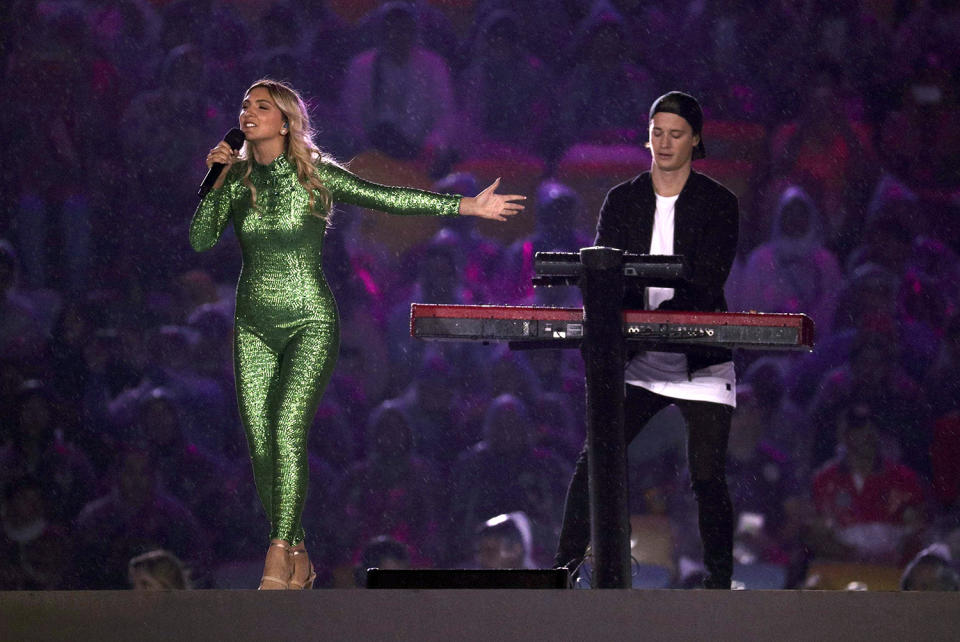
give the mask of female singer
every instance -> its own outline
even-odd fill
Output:
[[[244,96],[238,121],[247,141],[236,152],[223,140],[207,154],[206,164],[222,163],[226,168],[198,206],[190,225],[190,242],[195,251],[207,251],[217,242],[228,220],[232,219],[244,259],[237,288],[234,349],[235,379],[240,412],[249,447],[258,494],[272,526],[260,589],[311,588],[316,575],[303,545],[305,535],[300,521],[308,482],[307,433],[336,361],[339,343],[337,306],[322,273],[321,253],[326,225],[333,203],[343,202],[396,214],[447,216],[470,215],[502,221],[523,209],[523,196],[496,194],[499,179],[474,198],[379,185],[362,180],[323,155],[314,143],[306,106],[297,92],[284,83],[266,79],[253,83]]]

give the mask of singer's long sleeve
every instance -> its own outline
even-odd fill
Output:
[[[231,217],[231,210],[238,184],[239,172],[235,171],[235,167],[231,167],[225,180],[224,185],[217,189],[210,190],[201,200],[195,212],[190,225],[189,237],[192,248],[197,251],[202,252],[211,249],[219,239],[227,223]]]
[[[386,186],[368,181],[361,178],[343,168],[333,164],[323,163],[318,166],[317,171],[321,181],[330,192],[334,202],[342,202],[393,214],[411,215],[458,216],[461,197],[457,195],[440,194],[412,188]]]

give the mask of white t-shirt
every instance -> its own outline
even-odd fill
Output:
[[[643,351],[632,358],[625,369],[625,384],[642,387],[660,395],[678,399],[713,402],[736,407],[736,382],[733,362],[729,361],[709,366],[691,373],[688,379],[686,354],[671,352]],[[664,197],[656,194],[656,210],[649,254],[672,255],[674,251],[674,230],[675,206],[678,196]],[[662,302],[674,298],[674,288],[649,287],[645,291],[646,309],[655,310]]]

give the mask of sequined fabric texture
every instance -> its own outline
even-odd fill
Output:
[[[332,374],[339,345],[338,316],[334,299],[323,275],[321,256],[326,222],[309,211],[309,195],[298,181],[294,165],[283,154],[267,166],[255,163],[249,177],[257,192],[257,206],[252,208],[250,191],[240,179],[247,168],[243,162],[233,165],[223,186],[208,193],[197,208],[190,225],[190,243],[195,250],[204,251],[214,246],[228,222],[232,221],[241,246],[243,265],[237,287],[234,351],[234,363],[238,405],[248,443],[257,490],[271,525],[271,538],[281,538],[295,545],[304,539],[301,517],[308,484],[307,435],[322,394]],[[333,200],[396,214],[454,216],[458,213],[460,197],[407,188],[388,187],[365,181],[337,165],[320,163],[316,171]]]

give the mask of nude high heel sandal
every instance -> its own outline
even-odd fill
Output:
[[[287,585],[287,589],[298,589],[296,590],[312,589],[316,576],[314,565],[310,562],[310,571],[308,577],[301,583],[293,579],[293,574],[291,574],[291,578]],[[291,556],[302,555],[307,553],[306,548],[302,549],[291,549]]]
[[[259,587],[258,585],[258,590],[264,590],[264,582],[271,582],[282,585],[283,588],[289,588],[289,583],[293,574],[293,567],[291,555],[291,549],[290,545],[282,541],[271,541],[270,546],[275,546],[285,550],[289,560],[291,561],[290,568],[290,575],[286,578],[280,578],[270,575],[263,575]]]

